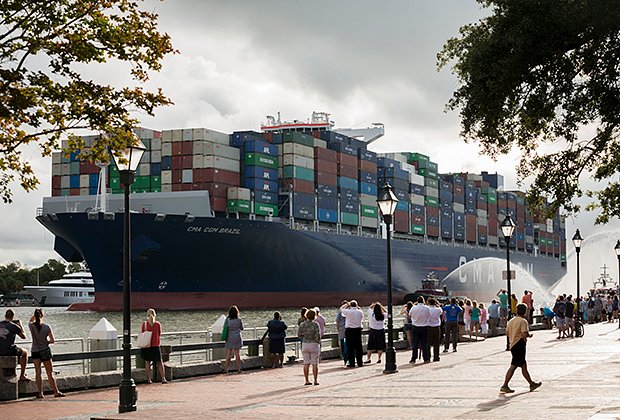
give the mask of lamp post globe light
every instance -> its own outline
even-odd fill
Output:
[[[120,156],[113,156],[119,170],[120,180],[124,187],[124,223],[123,236],[124,240],[123,251],[123,367],[122,378],[119,387],[119,413],[129,412],[137,410],[136,402],[137,400],[136,387],[131,375],[131,281],[130,211],[129,198],[131,185],[134,181],[137,167],[146,148],[138,138],[135,146],[131,145],[121,152]]]
[[[387,183],[381,188],[381,192],[377,200],[377,203],[387,228],[387,288],[388,310],[388,342],[386,350],[386,360],[384,373],[396,373],[397,369],[395,351],[393,341],[393,323],[392,290],[391,255],[391,231],[390,227],[393,221],[393,217],[397,204],[399,200],[394,194],[392,187]]]
[[[578,306],[577,312],[579,320],[581,318],[579,313],[580,297],[580,251],[583,238],[581,237],[579,229],[577,229],[575,234],[572,239],[575,248],[576,254],[576,266],[577,270],[576,277],[576,294]]]
[[[500,226],[504,237],[506,249],[507,273],[507,282],[508,304],[508,319],[510,319],[512,314],[512,309],[511,311],[512,303],[511,282],[510,259],[510,240],[515,230],[516,226],[510,215],[507,215],[503,221]],[[506,335],[507,346],[506,344],[506,351],[510,350],[509,343],[509,339]]]

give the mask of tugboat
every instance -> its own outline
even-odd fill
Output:
[[[410,301],[415,303],[420,295],[427,299],[433,297],[441,304],[445,303],[452,297],[449,293],[445,285],[441,285],[441,281],[437,276],[433,270],[426,275],[426,278],[421,281],[422,287],[414,292],[405,295],[403,304]]]

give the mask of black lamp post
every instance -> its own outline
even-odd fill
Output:
[[[129,201],[130,187],[134,182],[135,172],[145,150],[143,143],[139,139],[136,146],[130,146],[122,152],[120,156],[113,156],[119,170],[120,180],[124,187],[124,235],[123,258],[123,373],[119,388],[119,413],[129,412],[137,410],[136,402],[137,400],[136,387],[131,375],[131,284],[130,209]]]
[[[618,261],[619,273],[619,280],[620,278],[620,240],[618,240],[614,248],[614,250],[617,256]],[[617,294],[620,294],[620,287],[616,290]],[[618,284],[620,285],[620,280]],[[619,324],[619,329],[620,327],[620,322]]]
[[[579,312],[580,300],[580,253],[581,245],[583,238],[581,237],[579,229],[577,229],[575,234],[572,239],[576,252],[577,270],[576,281],[577,281],[576,285],[577,301],[578,305],[577,309],[578,319],[582,318],[581,317]]]
[[[507,272],[507,282],[508,304],[508,319],[510,319],[512,315],[512,309],[511,311],[512,303],[511,282],[510,259],[510,240],[514,232],[516,226],[510,215],[507,215],[504,220],[500,225],[505,242],[506,250]],[[507,352],[510,349],[509,344],[509,339],[507,334],[507,343],[506,348]]]
[[[386,360],[384,373],[397,373],[396,357],[393,343],[392,288],[391,257],[391,231],[390,227],[392,223],[393,215],[399,200],[394,194],[391,186],[386,183],[381,189],[377,202],[387,228],[387,287],[388,309],[388,342],[386,352]]]

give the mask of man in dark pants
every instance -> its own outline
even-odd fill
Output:
[[[347,346],[348,356],[348,362],[347,367],[355,367],[355,363],[357,360],[357,367],[363,367],[362,325],[364,316],[362,311],[355,300],[352,301],[345,303],[341,306],[341,314],[346,318],[345,325],[345,338]]]
[[[424,304],[425,302],[424,297],[419,296],[416,305],[414,305],[410,312],[410,316],[413,324],[412,337],[412,357],[409,363],[415,363],[420,346],[423,352],[423,359],[425,363],[430,363],[430,350],[428,344],[428,330],[430,311],[429,307]]]
[[[517,305],[517,316],[509,321],[506,328],[506,334],[509,340],[509,344],[512,356],[511,364],[506,374],[504,383],[500,389],[501,393],[511,393],[515,391],[509,388],[509,383],[516,369],[521,367],[523,377],[528,381],[530,388],[532,392],[543,384],[540,382],[533,382],[527,369],[527,364],[525,359],[526,353],[526,343],[527,339],[533,337],[529,332],[529,325],[527,319],[524,318],[528,307],[525,304],[521,303]]]
[[[453,352],[456,352],[458,340],[459,340],[458,327],[458,315],[462,310],[460,306],[456,304],[456,298],[451,298],[450,304],[443,307],[444,316],[445,320],[445,337],[444,348],[443,352],[447,353],[451,341],[452,343]]]

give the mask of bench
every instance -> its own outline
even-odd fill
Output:
[[[19,358],[16,356],[0,356],[0,400],[4,401],[9,400],[16,400],[18,397],[18,384],[17,369]]]

